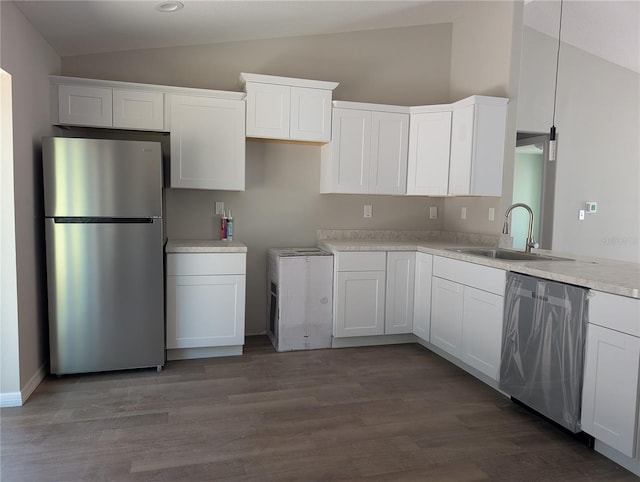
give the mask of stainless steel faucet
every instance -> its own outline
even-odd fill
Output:
[[[515,203],[506,209],[505,215],[505,219],[502,232],[504,234],[510,234],[509,221],[509,216],[512,210],[518,207],[524,208],[528,211],[529,215],[529,220],[528,233],[525,246],[525,252],[530,253],[532,248],[537,248],[540,246],[535,241],[533,237],[533,232],[534,214],[531,208],[527,204],[523,203]]]

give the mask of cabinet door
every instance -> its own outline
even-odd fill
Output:
[[[290,110],[290,126],[289,139],[294,140],[306,141],[327,142],[331,140],[331,126],[332,92],[328,90],[315,89],[311,88],[291,87]]]
[[[247,118],[246,133],[247,137],[289,139],[290,121],[291,88],[287,86],[257,83],[247,83],[246,112]]]
[[[502,191],[502,180],[505,143],[506,109],[506,103],[496,104],[480,102],[460,108],[453,109],[450,178],[449,185],[449,194],[461,195],[501,196]]]
[[[386,290],[385,327],[385,334],[411,333],[413,329],[414,292],[415,276],[415,252],[387,252]]]
[[[463,285],[440,278],[433,277],[432,284],[431,339],[431,343],[449,353],[459,358],[461,351],[463,310]]]
[[[150,92],[123,90],[117,89],[113,91],[113,127],[127,129],[138,129],[158,131],[162,131],[164,127],[164,97],[163,93],[157,92]]]
[[[384,331],[385,283],[385,271],[352,272],[337,272],[337,281],[335,307],[335,317],[334,336],[339,337],[381,335]]]
[[[369,192],[375,194],[406,194],[409,125],[409,114],[373,112],[371,124],[371,150],[370,173]]]
[[[464,286],[464,294],[462,332],[462,350],[461,357],[464,362],[495,380],[499,378],[502,336],[503,312],[504,298],[495,294]]]
[[[331,165],[331,192],[340,193],[368,193],[369,185],[371,133],[371,112],[357,110],[334,108],[333,115]]]
[[[415,281],[414,298],[414,310],[413,333],[424,340],[429,341],[430,337],[431,312],[432,280],[432,255],[424,253],[416,253]]]
[[[451,112],[434,112],[428,113],[411,114],[410,124],[407,186],[407,194],[426,195],[446,195],[448,191],[449,163],[451,131]]]
[[[595,325],[589,323],[588,328],[585,359],[582,407],[581,426],[584,431],[631,458],[636,456],[636,438],[638,419],[638,381],[640,357],[640,338],[629,335]]]
[[[472,161],[475,105],[470,105],[463,108],[455,109],[452,114],[451,141],[450,166],[450,171],[448,191],[450,195],[467,195],[471,194],[471,177]]]
[[[103,88],[72,85],[58,85],[58,102],[59,116],[58,120],[60,124],[65,124],[82,126],[103,127],[112,127],[112,89],[108,88]]]
[[[221,190],[245,190],[245,135],[244,130],[245,120],[244,101],[194,96],[172,95],[170,103],[171,163],[171,187],[178,188],[212,189]]]
[[[167,349],[239,345],[244,344],[245,277],[241,275],[215,275],[211,276],[167,276]]]

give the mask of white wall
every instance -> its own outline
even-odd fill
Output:
[[[558,141],[553,238],[552,246],[555,250],[640,263],[640,145],[639,141],[640,123],[640,79],[637,73],[611,63],[564,43],[561,48],[557,101],[556,122]],[[557,40],[526,27],[524,34],[519,106],[517,130],[533,132],[548,132],[552,121],[553,94]],[[578,210],[583,208],[586,201],[598,201],[598,214],[587,215],[584,221],[578,221]]]
[[[44,373],[44,369],[48,361],[48,333],[44,260],[40,142],[41,136],[51,135],[52,129],[50,125],[48,75],[60,72],[60,58],[19,11],[12,2],[2,1],[0,5],[1,36],[0,64],[12,76],[13,102],[13,138],[17,293],[19,344],[19,360],[14,361],[15,370],[19,370],[20,388],[24,398],[36,387]]]
[[[445,199],[445,230],[496,234],[501,232],[503,214],[507,206],[511,204],[511,196],[516,137],[515,123],[517,112],[517,105],[523,8],[522,2],[483,1],[479,2],[452,2],[457,11],[453,21],[450,100],[455,101],[473,94],[506,97],[510,99],[507,109],[506,137],[504,155],[503,198],[489,197],[458,197]],[[488,214],[491,207],[495,212],[495,220],[490,222]],[[461,219],[461,209],[466,208],[466,219]]]
[[[11,406],[21,403],[20,388],[18,329],[17,279],[15,236],[13,161],[12,98],[11,75],[0,69],[0,406]]]

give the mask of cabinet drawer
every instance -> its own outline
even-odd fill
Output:
[[[167,256],[167,275],[208,275],[231,274],[246,274],[246,255],[243,253],[169,253]]]
[[[336,256],[336,271],[386,271],[386,251],[381,251],[379,252],[339,252]]]
[[[443,257],[434,256],[433,261],[433,276],[450,280],[458,283],[503,296],[505,291],[506,274],[504,270],[489,267],[476,264]]]
[[[640,300],[636,299],[592,290],[589,300],[589,322],[601,326],[625,333],[633,336],[640,337]]]

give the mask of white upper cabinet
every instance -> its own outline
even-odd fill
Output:
[[[319,142],[328,142],[331,138],[331,108],[332,92],[338,84],[333,82],[328,82],[246,73],[241,73],[240,80],[247,94],[246,119],[246,136],[250,137]]]
[[[137,130],[164,131],[164,95],[159,86],[140,84],[51,76],[52,124]]]
[[[168,125],[170,125],[171,143],[171,173],[170,186],[174,188],[185,188],[219,190],[245,190],[245,113],[243,100],[201,96],[170,94],[169,99]]]
[[[101,127],[112,127],[112,89],[91,86],[73,85],[57,85],[58,108],[57,112],[58,116],[56,124]]]
[[[508,99],[504,98],[481,96],[473,96],[453,104],[453,111],[451,135],[451,146],[448,193],[450,195],[502,196],[502,179],[505,139],[507,105]]]
[[[448,193],[449,168],[452,112],[449,106],[430,106],[411,108],[410,121],[407,184],[406,193],[412,195],[437,195],[442,196]]]
[[[164,127],[164,94],[160,92],[148,92],[131,90],[113,89],[113,127],[124,129],[144,129],[161,131]]]
[[[334,101],[332,129],[332,142],[322,147],[321,182],[320,191],[324,193],[339,193],[404,194],[406,189],[406,177],[409,121],[408,108],[405,107]]]

